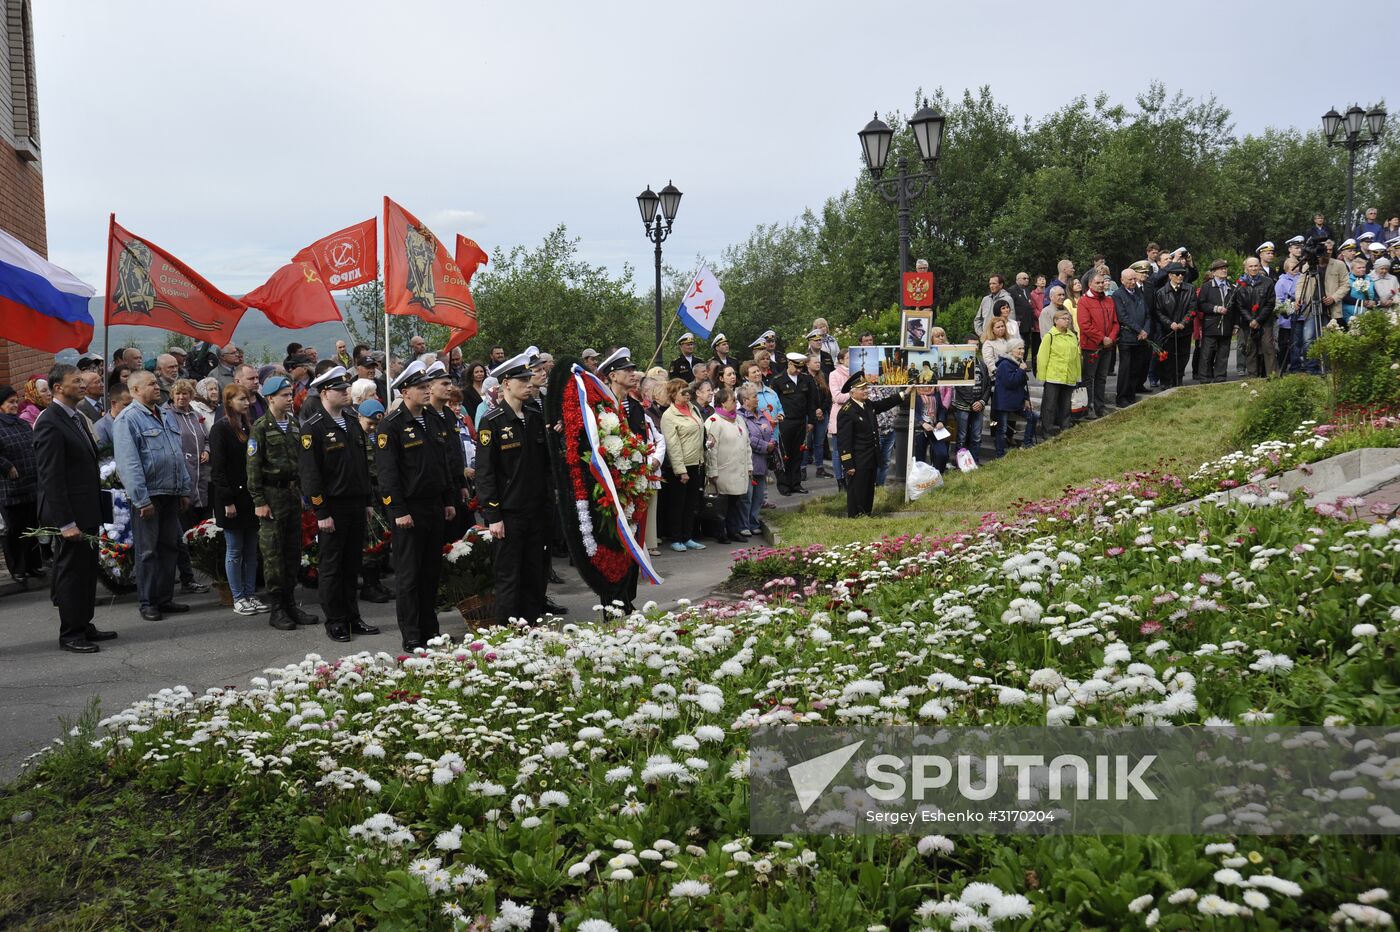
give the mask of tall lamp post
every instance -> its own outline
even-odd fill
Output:
[[[877,189],[884,200],[897,206],[899,230],[900,289],[904,274],[909,268],[909,227],[910,203],[925,191],[934,177],[934,166],[939,156],[945,124],[945,115],[926,104],[909,120],[924,166],[924,172],[909,173],[907,156],[899,156],[895,176],[882,179],[893,136],[893,130],[876,115],[858,134],[867,166]],[[902,306],[902,291],[899,300]]]
[[[1343,239],[1350,235],[1354,225],[1353,208],[1356,153],[1361,147],[1380,144],[1387,114],[1383,106],[1377,105],[1366,111],[1354,104],[1344,116],[1332,108],[1322,118],[1323,129],[1329,145],[1343,147],[1348,151],[1348,163],[1345,228],[1342,232]],[[1363,122],[1370,134],[1363,136]]]
[[[658,192],[653,192],[649,185],[637,198],[647,237],[655,246],[655,332],[656,352],[659,357],[662,339],[662,244],[669,236],[683,194],[670,182]]]

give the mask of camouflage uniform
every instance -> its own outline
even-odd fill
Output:
[[[300,427],[295,416],[290,414],[286,433],[280,430],[270,411],[255,422],[248,440],[247,487],[255,507],[270,505],[272,518],[259,518],[259,540],[270,603],[274,609],[269,621],[274,627],[282,626],[289,617],[293,623],[316,624],[316,619],[298,609],[293,598],[301,557],[301,535],[302,503],[299,478]]]

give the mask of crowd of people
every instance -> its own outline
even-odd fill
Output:
[[[319,596],[327,635],[338,642],[379,632],[361,617],[358,600],[395,603],[405,650],[435,635],[440,550],[474,523],[490,527],[498,548],[496,594],[500,620],[565,612],[546,592],[559,579],[549,559],[567,554],[539,432],[548,429],[541,400],[554,359],[534,347],[511,359],[496,345],[483,360],[465,361],[459,347],[440,357],[415,335],[404,354],[390,357],[339,340],[330,359],[294,342],[280,365],[247,365],[238,346],[172,348],[147,361],[136,347],[119,347],[109,361],[90,353],[15,387],[0,387],[0,504],[5,520],[4,555],[12,577],[21,586],[50,574],[64,649],[87,654],[116,634],[93,628],[94,536],[111,518],[110,500],[100,493],[99,464],[111,458],[131,508],[139,615],[151,621],[189,610],[176,596],[209,592],[194,572],[184,533],[211,517],[224,532],[226,582],[237,614],[266,616],[278,630],[323,622],[296,601],[303,508],[315,511],[321,542]],[[1307,349],[1325,327],[1346,327],[1361,312],[1400,311],[1400,287],[1390,268],[1400,257],[1400,220],[1380,226],[1370,210],[1356,235],[1336,244],[1320,215],[1309,232],[1286,240],[1281,263],[1273,242],[1261,243],[1233,279],[1225,259],[1210,262],[1203,280],[1191,252],[1148,244],[1144,256],[1114,275],[1100,255],[1078,276],[1073,260],[1060,260],[1054,278],[992,274],[965,343],[977,343],[969,377],[952,386],[921,379],[882,385],[880,375],[856,368],[824,319],[815,319],[801,350],[786,351],[771,328],[747,344],[742,362],[725,333],[714,333],[704,358],[694,333],[680,335],[670,367],[637,365],[626,348],[584,349],[578,358],[612,389],[632,431],[645,435],[660,481],[639,534],[653,556],[704,550],[703,539],[735,544],[761,533],[771,485],[779,496],[805,495],[809,473],[836,479],[852,516],[868,514],[894,460],[897,411],[909,408],[912,456],[943,471],[980,462],[984,427],[990,425],[995,457],[1068,428],[1076,409],[1088,421],[1164,387],[1225,379],[1233,344],[1240,373],[1317,372]],[[391,527],[396,593],[360,558],[369,520]],[[933,325],[929,345],[950,346],[949,333]],[[1034,379],[1044,386],[1038,410],[1028,387]],[[40,527],[57,532],[47,544],[31,534]],[[875,334],[864,332],[857,345],[874,346]]]

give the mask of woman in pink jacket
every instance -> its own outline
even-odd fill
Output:
[[[850,376],[848,364],[849,358],[848,349],[842,348],[837,354],[835,367],[828,377],[828,383],[832,400],[831,409],[826,420],[827,444],[831,452],[832,471],[838,482],[838,490],[845,490],[845,470],[840,467],[840,452],[837,440],[836,426],[840,409],[849,399],[850,395],[840,390]]]

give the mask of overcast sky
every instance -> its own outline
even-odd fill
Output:
[[[701,3],[379,0],[242,0],[236,3],[70,0],[38,0],[33,4],[50,257],[102,290],[107,214],[184,259],[223,289],[238,294],[259,284],[308,241],[379,212],[386,193],[415,213],[448,242],[461,231],[488,247],[535,244],[561,221],[581,240],[584,258],[617,270],[630,261],[649,282],[652,247],[644,240],[634,196],[672,181],[685,193],[666,259],[684,267],[698,254],[714,258],[762,222],[786,221],[849,186],[860,162],[856,133],[875,111],[910,110],[914,89],[942,87],[953,97],[985,83],[1017,115],[1043,116],[1078,95],[1104,91],[1127,103],[1154,78],[1194,96],[1216,93],[1242,133],[1289,125],[1312,128],[1328,107],[1349,105],[1333,82],[1270,82],[1292,55],[1308,57],[1305,5],[1291,2],[1229,10],[1217,2],[1173,4],[1167,23],[1126,36],[1141,8],[1114,3],[1011,2],[984,4],[723,0]],[[1205,54],[1197,26],[1216,24],[1227,39],[1219,54]]]

